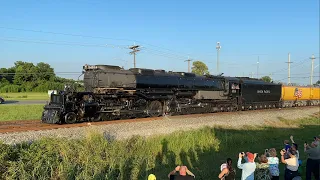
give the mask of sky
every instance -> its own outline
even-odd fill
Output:
[[[11,67],[18,60],[36,63],[43,62],[50,63],[59,77],[76,78],[81,74],[83,64],[106,64],[122,66],[129,68],[133,68],[133,56],[129,54],[128,46],[136,44],[141,46],[141,50],[136,54],[137,67],[178,71],[188,71],[187,59],[200,60],[207,64],[211,73],[216,74],[217,53],[216,42],[220,42],[220,65],[219,72],[227,76],[250,76],[253,72],[253,77],[269,75],[276,81],[287,82],[287,68],[288,52],[291,57],[291,82],[305,85],[309,83],[309,79],[311,68],[311,56],[319,57],[319,4],[319,0],[302,1],[298,0],[271,0],[267,1],[245,0],[227,0],[223,1],[209,0],[192,1],[188,0],[137,1],[119,0],[50,0],[34,1],[13,0],[0,2],[0,67]],[[314,60],[314,82],[319,79],[319,58]],[[256,65],[259,58],[259,67]]]

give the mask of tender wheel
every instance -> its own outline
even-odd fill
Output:
[[[77,118],[76,114],[74,112],[70,112],[66,114],[65,117],[65,122],[68,124],[72,124],[76,122],[76,118]]]
[[[100,114],[95,114],[97,115],[93,115],[95,116],[91,118],[92,123],[93,122],[96,122],[101,121],[101,117]]]
[[[157,101],[152,101],[148,106],[148,115],[152,117],[158,117],[162,115],[162,106],[161,102]]]

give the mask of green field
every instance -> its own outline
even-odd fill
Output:
[[[168,179],[167,174],[177,165],[187,165],[192,172],[196,175],[196,179],[201,179],[205,180],[216,179],[220,171],[220,165],[229,157],[233,159],[233,166],[236,167],[238,153],[244,151],[250,151],[256,153],[263,153],[264,149],[273,147],[277,149],[279,158],[279,151],[284,147],[283,140],[289,138],[290,134],[294,136],[295,141],[299,144],[300,156],[303,161],[303,166],[301,167],[302,179],[305,179],[305,175],[306,155],[303,151],[303,145],[304,141],[311,141],[313,136],[319,134],[320,124],[320,119],[314,117],[301,120],[289,121],[283,120],[274,127],[248,127],[241,129],[230,129],[221,127],[213,128],[208,127],[198,130],[174,133],[167,135],[157,136],[146,139],[138,136],[124,141],[115,141],[112,136],[101,135],[88,131],[87,138],[80,140],[67,140],[54,138],[37,141],[30,145],[25,144],[14,147],[6,145],[0,145],[0,169],[3,179],[120,179],[125,180],[134,179],[147,179],[148,174],[152,173],[156,175],[158,179]],[[241,171],[236,168],[237,172],[237,179],[240,179]],[[281,179],[283,179],[283,167],[282,163],[280,167],[281,175]]]
[[[27,92],[25,93],[0,93],[0,97],[3,97],[6,101],[11,100],[16,100],[20,101],[25,100],[49,100],[49,98],[48,93],[31,92]]]
[[[44,105],[19,105],[5,104],[1,104],[0,107],[0,121],[22,120],[40,120],[43,110]]]

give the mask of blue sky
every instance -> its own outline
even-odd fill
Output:
[[[26,1],[0,1],[0,57],[1,67],[11,67],[15,61],[19,60],[37,63],[41,61],[49,63],[54,67],[56,72],[76,72],[71,75],[57,74],[66,77],[77,77],[81,70],[83,64],[109,64],[123,66],[127,68],[133,67],[133,57],[128,53],[129,49],[116,48],[136,43],[143,47],[137,57],[137,67],[181,71],[187,71],[187,63],[183,61],[188,57],[205,62],[209,67],[211,73],[216,73],[216,62],[217,56],[215,47],[217,41],[221,42],[220,63],[220,72],[230,76],[248,76],[251,72],[256,73],[258,55],[260,60],[259,75],[268,75],[273,72],[272,79],[287,82],[287,53],[291,52],[292,70],[292,82],[303,84],[309,84],[309,75],[311,67],[311,55],[319,56],[319,0],[302,1],[296,0],[276,0],[262,1],[246,0],[240,1],[236,0],[216,1],[212,0],[186,1],[148,1],[144,0],[134,1],[120,0],[116,1],[104,0],[73,0],[67,1],[59,0],[51,1],[47,0],[39,1],[32,0]],[[319,65],[315,70],[315,76],[319,75]],[[80,35],[84,36],[61,35],[56,33]],[[36,43],[34,42],[53,42],[57,44]],[[52,33],[41,33],[27,30],[43,31]],[[319,57],[315,62],[315,66],[319,64]],[[109,46],[105,44],[114,44],[115,48]],[[85,44],[89,44],[94,46],[80,46]],[[320,77],[314,77],[315,82]],[[65,43],[73,45],[62,45]]]

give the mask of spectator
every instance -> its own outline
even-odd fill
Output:
[[[191,171],[190,172],[186,166],[177,166],[174,170],[169,173],[168,176],[170,179],[171,180],[190,180],[195,178],[195,176]],[[179,174],[177,173],[178,171],[179,173]]]
[[[315,144],[318,146],[320,143],[320,134],[319,136],[315,136],[314,139]]]
[[[272,177],[271,179],[274,180],[279,180],[279,173],[280,175],[279,168],[279,160],[277,156],[277,152],[276,152],[275,148],[271,148],[268,152],[265,153],[270,157],[267,157],[269,166],[270,173]]]
[[[148,177],[148,180],[156,180],[156,176],[154,174],[150,174]]]
[[[269,167],[268,160],[266,156],[267,155],[262,154],[258,159],[259,159],[259,163],[256,163],[255,178],[255,180],[271,180],[271,176],[272,177],[270,173]]]
[[[240,153],[239,152],[239,157],[238,161],[237,166],[239,169],[242,169],[242,175],[241,180],[254,180],[254,172],[256,168],[256,163],[255,165],[254,160],[257,154],[253,154],[249,152],[246,153],[246,158],[244,152]],[[246,162],[242,164],[243,163],[241,163],[243,156],[246,161]]]
[[[291,180],[295,177],[298,176],[298,169],[299,165],[298,160],[295,155],[297,153],[291,147],[288,151],[289,158],[287,159],[284,158],[285,153],[286,153],[285,149],[283,149],[280,151],[281,157],[281,162],[285,164],[286,164],[285,175],[284,173],[285,180]]]
[[[284,148],[287,152],[289,148],[290,150],[289,140],[284,140],[284,144],[285,146]]]
[[[311,144],[311,147],[307,144],[305,142],[304,147],[304,153],[305,151],[308,155],[307,163],[306,168],[306,180],[311,180],[312,172],[315,177],[316,180],[319,180],[320,178],[319,179],[320,173],[319,175],[320,163],[320,148],[316,141]]]
[[[299,153],[298,148],[298,144],[295,143],[293,139],[293,136],[290,136],[290,139],[292,143],[292,146],[296,152],[296,156],[299,160]],[[300,164],[300,163],[299,162],[299,164]]]
[[[222,180],[235,180],[235,174],[236,174],[235,170],[232,166],[232,159],[230,158],[228,158],[226,163],[225,163],[220,167],[222,167],[221,172],[218,177]]]

